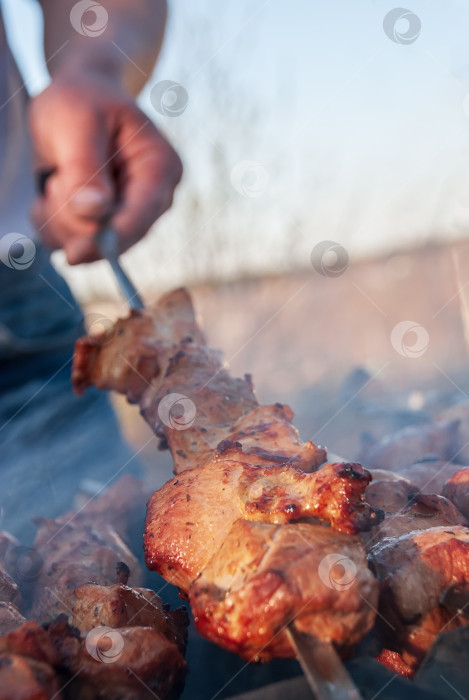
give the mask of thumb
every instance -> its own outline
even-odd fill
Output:
[[[58,210],[62,210],[64,215],[76,218],[93,219],[97,220],[111,215],[115,199],[115,188],[111,178],[109,150],[109,136],[105,124],[91,112],[73,124],[63,121],[58,125],[55,136],[51,144],[56,171],[50,182],[51,186],[49,191]]]
[[[92,183],[79,187],[73,193],[73,184],[69,204],[75,214],[84,218],[97,219],[104,219],[111,214],[113,202],[113,195],[106,183]]]
[[[91,219],[102,219],[111,214],[114,202],[114,189],[104,155],[100,159],[100,153],[92,148],[88,142],[82,149],[79,157],[64,163],[58,170],[55,185],[58,204],[75,216]]]

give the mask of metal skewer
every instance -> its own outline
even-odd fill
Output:
[[[362,700],[362,697],[346,670],[334,648],[330,643],[323,642],[311,636],[302,633],[297,630],[293,622],[288,625],[286,633],[316,700]],[[328,462],[346,462],[346,459],[328,450]]]
[[[332,645],[300,632],[295,628],[294,623],[290,623],[286,630],[287,635],[316,700],[362,700],[362,697],[353,682]]]
[[[96,242],[103,257],[107,259],[114,273],[121,290],[131,309],[143,309],[144,305],[142,300],[131,281],[120,265],[117,244],[117,238],[114,230],[110,227],[105,227],[96,237]]]

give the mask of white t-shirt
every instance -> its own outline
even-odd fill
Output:
[[[29,216],[29,210],[34,194],[34,181],[32,173],[31,148],[27,122],[27,110],[28,94],[8,44],[0,8],[0,237],[12,232],[24,234],[32,238],[38,238]]]

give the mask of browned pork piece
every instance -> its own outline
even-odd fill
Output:
[[[9,604],[20,608],[22,604],[22,597],[16,582],[7,570],[10,552],[19,546],[19,542],[7,532],[0,531],[0,603]],[[3,616],[0,610],[0,614],[4,618],[6,608],[3,608]],[[0,631],[1,634],[1,626]]]
[[[398,473],[406,477],[416,484],[418,491],[425,493],[434,493],[443,495],[443,488],[446,481],[452,477],[457,471],[461,469],[461,465],[443,460],[429,458],[398,470]]]
[[[68,697],[89,700],[105,697],[132,700],[153,697],[156,691],[160,699],[177,697],[183,685],[186,667],[184,659],[188,620],[186,610],[170,611],[153,591],[136,587],[141,583],[142,573],[137,560],[123,540],[135,514],[144,510],[146,494],[140,481],[126,475],[78,511],[73,511],[55,520],[40,519],[34,552],[39,562],[30,616],[48,626],[48,634],[54,645],[58,668],[64,675]]]
[[[439,422],[444,422],[456,420],[459,421],[460,447],[456,460],[462,464],[469,464],[469,400],[466,399],[458,403],[443,410],[435,419]]]
[[[469,468],[466,467],[459,470],[444,484],[442,491],[444,496],[451,500],[464,516],[469,519]]]
[[[334,529],[347,533],[355,533],[367,528],[377,521],[376,512],[362,501],[362,493],[370,477],[360,465],[343,463],[326,465],[316,472],[308,474],[290,466],[274,467],[254,467],[243,463],[241,448],[236,448],[241,457],[235,460],[235,450],[230,450],[231,459],[220,458],[196,469],[187,470],[155,492],[148,503],[144,545],[147,566],[187,593],[191,584],[222,545],[233,525],[240,518],[249,521],[282,524],[309,517],[330,523]]]
[[[131,626],[150,627],[157,631],[184,653],[187,641],[187,634],[188,616],[184,607],[171,611],[168,606],[164,605],[160,597],[152,590],[144,588],[131,588],[122,584],[116,584],[112,586],[101,586],[94,584],[83,584],[75,590],[76,600],[73,609],[72,623],[74,627],[82,631],[88,631],[95,627],[105,626],[113,628],[118,628]]]
[[[18,541],[13,536],[6,532],[0,530],[0,636],[8,632],[24,622],[26,620],[20,612],[23,602],[19,588],[15,580],[10,574],[10,560],[20,545]]]
[[[344,653],[360,640],[373,626],[378,598],[377,583],[366,565],[362,545],[358,537],[338,533],[326,527],[304,523],[278,525],[237,519],[221,545],[189,589],[190,601],[198,631],[213,641],[251,661],[294,656],[285,631],[287,625],[294,620],[296,629],[325,641],[330,641]]]
[[[186,290],[179,289],[161,299],[158,305],[149,311],[132,311],[130,318],[118,320],[110,330],[105,330],[100,334],[85,337],[77,341],[75,349],[72,376],[75,391],[80,394],[93,384],[102,389],[111,389],[126,394],[130,402],[138,401],[143,391],[154,377],[164,375],[169,360],[178,344],[185,339],[191,339],[197,343],[204,343],[204,338],[196,323],[190,298]]]
[[[34,622],[26,622],[0,637],[0,697],[4,700],[61,700],[60,685],[54,667],[59,662],[54,647],[46,631]]]
[[[198,630],[210,639],[250,660],[295,655],[283,631],[293,619],[299,628],[344,650],[360,640],[372,626],[377,602],[377,584],[367,566],[362,542],[353,534],[377,524],[379,516],[363,499],[370,475],[358,464],[324,464],[326,453],[311,442],[303,443],[292,423],[293,412],[284,405],[259,406],[249,376],[239,380],[231,377],[219,353],[203,345],[188,296],[179,290],[163,298],[156,308],[137,312],[117,325],[120,335],[111,331],[97,339],[78,342],[73,375],[78,392],[90,384],[114,389],[134,399],[138,395],[142,414],[172,453],[176,476],[152,496],[148,507],[144,542],[147,566],[160,572],[190,599]],[[147,359],[149,346],[153,364],[147,362],[139,373],[149,385],[135,390],[136,379],[129,366],[137,369],[142,346]],[[116,356],[128,360],[124,363],[111,364]],[[182,317],[188,324],[182,333],[179,322]],[[159,324],[165,329],[160,339]]]
[[[71,614],[75,599],[75,589],[89,580],[101,585],[111,585],[121,581],[138,586],[142,580],[142,573],[137,560],[118,533],[106,520],[119,519],[121,524],[121,531],[125,531],[125,525],[130,512],[137,506],[142,509],[145,500],[142,492],[131,488],[135,479],[126,475],[123,480],[111,486],[108,492],[97,498],[96,502],[103,498],[104,505],[112,503],[113,496],[117,498],[117,503],[123,507],[122,494],[128,492],[127,510],[122,510],[120,515],[113,509],[108,509],[109,517],[105,518],[106,511],[97,503],[92,508],[70,513],[56,520],[42,519],[38,521],[39,527],[34,544],[35,552],[41,563],[36,580],[33,602],[28,616],[42,623],[49,622],[61,613]]]
[[[370,560],[382,586],[380,601],[380,617],[377,621],[385,646],[389,649],[400,653],[404,662],[413,670],[417,668],[438,634],[443,631],[469,624],[469,609],[456,609],[448,603],[452,593],[460,587],[465,588],[469,579],[469,529],[459,525],[447,525],[383,539],[370,549]]]
[[[406,473],[406,468],[430,456],[446,461],[456,458],[461,444],[459,432],[459,420],[455,419],[421,426],[413,426],[405,428],[386,437],[365,449],[359,457],[359,461],[367,468],[374,469],[385,469],[399,472],[413,481],[412,473]]]
[[[70,626],[65,615],[61,615],[48,627],[48,634],[54,645],[62,670],[67,674],[68,682],[66,687],[67,697],[74,700],[100,700],[107,698],[114,700],[154,700],[155,696],[161,700],[175,700],[182,690],[186,671],[185,661],[177,646],[171,642],[155,628],[139,626],[126,626],[115,629],[105,626],[94,627],[87,635],[85,641],[76,628]]]
[[[420,494],[416,485],[404,477],[386,470],[370,470],[373,479],[366,489],[365,496],[368,503],[384,512],[384,520],[362,534],[362,538],[365,542],[368,549],[384,538],[395,537],[418,530],[422,530],[443,525],[467,525],[467,520],[451,501],[441,496],[434,494]]]

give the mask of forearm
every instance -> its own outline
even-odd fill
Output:
[[[44,14],[44,47],[49,70],[52,76],[59,71],[94,71],[118,80],[131,95],[137,95],[151,74],[162,44],[167,10],[167,0],[106,0],[105,7],[107,14],[107,24],[105,29],[100,35],[84,36],[71,25],[70,13],[77,0],[39,0]],[[91,10],[83,17],[84,22],[93,23],[94,16]]]

